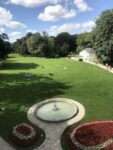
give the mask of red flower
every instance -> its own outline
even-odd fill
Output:
[[[68,138],[68,142],[71,150],[81,150],[79,146],[78,146],[75,144],[77,143],[72,141],[72,136],[73,134],[74,141],[76,141],[82,145],[85,145],[87,147],[94,146],[98,146],[96,145],[102,144],[110,139],[112,139],[113,137],[113,121],[99,121],[97,122],[93,122],[84,124],[79,126],[72,131],[71,132],[67,132],[69,133],[67,137]],[[113,148],[113,143],[106,145],[104,149],[103,147],[102,150],[112,150]]]

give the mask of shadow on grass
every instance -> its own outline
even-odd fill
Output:
[[[39,67],[39,65],[38,64],[30,63],[14,63],[16,62],[12,63],[10,62],[12,61],[4,63],[2,67],[1,66],[0,70],[22,70],[29,69],[33,69],[37,67]]]
[[[23,73],[19,74],[0,74],[0,108],[5,108],[5,110],[4,111],[0,110],[0,119],[1,117],[0,126],[0,136],[2,136],[5,140],[9,141],[8,134],[9,131],[12,126],[18,123],[28,121],[27,118],[27,111],[33,104],[46,99],[49,98],[51,98],[64,93],[65,90],[70,88],[71,87],[67,84],[69,83],[63,83],[55,81],[51,78],[43,75],[34,75],[30,78],[25,78],[25,74]]]

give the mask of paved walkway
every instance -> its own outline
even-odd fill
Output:
[[[65,128],[63,124],[62,125],[58,124],[60,125],[55,124],[57,125],[53,124],[49,125],[51,124],[48,125],[50,126],[45,129],[46,139],[42,145],[39,147],[35,149],[38,150],[54,150],[52,149],[57,150],[62,150],[62,148],[60,142],[61,136]]]
[[[83,106],[78,102],[68,99],[64,98],[53,98],[55,99],[50,99],[36,104],[31,107],[28,112],[28,119],[34,124],[40,127],[44,130],[46,135],[46,139],[45,139],[44,143],[41,143],[43,144],[34,150],[62,150],[62,147],[60,142],[61,140],[61,136],[64,131],[66,128],[67,127],[79,121],[83,118],[85,114],[85,110]],[[77,106],[79,110],[77,115],[71,119],[60,123],[51,123],[43,121],[42,121],[38,119],[34,116],[34,112],[36,108],[36,107],[48,102],[48,101],[51,102],[49,101],[53,101],[55,100],[60,100],[64,101],[71,102]]]
[[[0,150],[16,150],[14,149],[7,143],[0,137]]]

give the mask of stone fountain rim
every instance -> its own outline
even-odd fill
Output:
[[[56,100],[60,100],[64,101],[69,102],[69,101],[77,105],[78,109],[79,110],[77,115],[74,117],[68,120],[61,122],[59,122],[55,123],[57,122],[53,122],[51,123],[56,125],[57,123],[61,124],[65,124],[66,127],[67,125],[67,127],[71,125],[80,121],[85,115],[85,109],[83,105],[79,102],[71,99],[65,98],[50,98],[52,99],[47,99],[40,102],[36,103],[30,107],[27,113],[27,117],[29,121],[36,125],[39,125],[42,129],[46,127],[44,126],[49,126],[49,125],[51,122],[42,121],[42,120],[36,118],[34,114],[35,110],[38,104],[40,106],[43,102],[43,104],[49,102],[49,101],[53,101],[54,99]]]
[[[79,111],[78,107],[75,103],[74,106],[73,105],[73,103],[68,99],[70,101],[66,101],[61,98],[57,99],[59,98],[55,98],[52,100],[53,99],[48,99],[46,100],[41,102],[41,104],[37,104],[37,107],[35,108],[34,115],[36,118],[42,121],[52,123],[58,123],[66,121],[71,119],[77,115]],[[38,116],[36,112],[37,112],[38,109],[45,105],[49,103],[53,103],[51,102],[63,102],[71,105],[72,106],[74,107],[72,108],[76,108],[77,110],[72,116],[67,118],[68,119],[55,120],[51,121],[53,120],[47,120],[42,118]]]

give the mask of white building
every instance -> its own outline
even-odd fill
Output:
[[[95,51],[91,48],[87,48],[85,49],[79,53],[79,57],[85,61],[97,62],[95,61],[97,61],[97,57]]]

